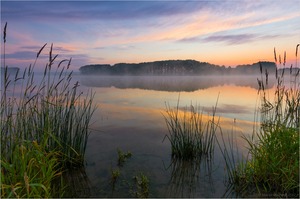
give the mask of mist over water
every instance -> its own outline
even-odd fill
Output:
[[[260,88],[259,87],[256,79],[261,77],[257,75],[243,76],[106,76],[89,75],[85,76],[81,76],[80,79],[83,85],[90,87],[113,87],[122,89],[131,88],[135,88],[147,90],[165,91],[178,92],[190,92],[198,90],[207,89],[212,87],[228,85],[232,85],[252,88],[256,89]],[[271,78],[268,82],[267,88],[271,88],[275,82],[275,78]]]

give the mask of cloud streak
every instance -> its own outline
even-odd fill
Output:
[[[242,34],[238,35],[214,35],[207,37],[201,41],[208,42],[224,42],[230,45],[246,43],[253,42],[257,37],[257,35],[251,34]]]
[[[101,20],[126,20],[131,19],[152,18],[170,16],[181,14],[196,12],[206,7],[209,3],[194,4],[196,2],[184,2],[180,1],[176,2],[154,1],[134,2],[130,1],[123,2],[117,1],[110,2],[106,1],[91,1],[87,2],[81,1],[74,1],[52,2],[48,1],[44,2],[10,2],[4,1],[3,4],[4,9],[2,11],[3,16],[14,19],[23,20],[31,19],[38,20],[36,19],[42,20],[55,19],[57,18],[61,20]]]
[[[5,55],[6,58],[9,59],[14,59],[27,60],[31,60],[35,58],[36,57],[36,53],[35,53],[32,51],[17,51],[19,52],[10,53]]]
[[[223,42],[229,45],[235,45],[240,44],[249,43],[264,39],[269,39],[274,38],[279,36],[277,35],[267,35],[249,34],[240,34],[236,35],[213,35],[205,38],[200,41],[207,42]]]
[[[279,35],[270,35],[250,34],[237,34],[233,35],[219,34],[213,34],[213,35],[206,37],[202,38],[201,36],[197,37],[184,38],[177,41],[177,42],[184,43],[196,43],[194,42],[203,43],[216,42],[220,42],[224,43],[228,45],[235,45],[249,43],[255,42],[261,40],[271,39],[276,38],[281,36]]]
[[[58,52],[69,53],[73,52],[74,51],[67,48],[60,46],[56,46],[54,43],[52,47],[53,49],[53,51],[54,53],[58,51]],[[33,51],[37,53],[41,48],[41,46],[37,45],[29,45],[27,46],[22,46],[19,48],[23,49]],[[50,48],[51,44],[47,43],[49,44],[46,44],[46,48],[43,49],[46,49],[42,51],[44,52],[47,51],[48,47],[50,51]]]

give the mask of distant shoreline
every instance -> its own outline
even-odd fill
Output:
[[[216,65],[205,62],[201,62],[193,60],[165,60],[163,61],[146,62],[138,63],[120,63],[112,65],[108,64],[95,64],[82,66],[79,70],[81,74],[88,75],[92,74],[95,75],[117,75],[140,76],[146,75],[157,76],[161,76],[176,75],[180,76],[219,75],[253,75],[257,74],[266,73],[271,74],[276,72],[276,64],[273,62],[266,62],[266,61],[243,65],[239,65],[234,68]]]

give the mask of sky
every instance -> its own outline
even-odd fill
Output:
[[[285,50],[287,54],[287,66],[295,62],[295,52],[296,46],[300,41],[300,0],[223,0],[165,1],[9,1],[1,0],[1,43],[3,45],[3,29],[6,22],[8,23],[5,50],[5,55],[6,65],[23,68],[34,62],[37,53],[42,46],[47,43],[37,67],[44,68],[43,59],[47,60],[51,44],[53,43],[53,54],[59,54],[57,61],[72,58],[72,68],[77,71],[80,66],[91,64],[113,64],[122,62],[134,63],[163,60],[192,59],[203,62],[234,67],[240,64],[250,64],[260,61],[274,61],[274,50],[283,57]],[[4,49],[1,45],[1,58],[3,58]]]

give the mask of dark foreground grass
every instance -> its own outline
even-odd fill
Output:
[[[241,163],[234,162],[231,150],[225,147],[221,147],[226,164],[229,178],[229,186],[240,196],[269,197],[299,197],[299,135],[300,131],[299,127],[300,101],[300,84],[299,69],[292,70],[292,66],[288,71],[283,70],[280,75],[276,70],[276,77],[277,83],[274,95],[274,99],[270,99],[271,94],[263,88],[268,84],[268,74],[266,70],[264,75],[258,80],[261,105],[259,110],[261,115],[260,128],[258,132],[255,131],[251,138],[244,137],[248,143],[249,151],[249,159]],[[275,60],[277,60],[276,53],[274,49]],[[290,74],[284,74],[285,72]]]
[[[79,167],[83,166],[85,149],[89,132],[88,131],[89,123],[94,110],[93,101],[93,95],[90,91],[86,95],[78,91],[78,82],[72,81],[72,71],[69,70],[71,60],[63,60],[55,64],[57,56],[52,54],[52,44],[50,47],[49,56],[49,60],[45,67],[44,72],[40,80],[35,74],[35,66],[40,55],[47,45],[46,43],[37,53],[34,63],[27,68],[22,73],[19,71],[13,74],[9,71],[4,58],[3,63],[5,67],[1,71],[1,98],[0,105],[1,129],[1,197],[50,197],[57,196],[52,185],[54,178],[59,177],[63,170],[73,167]],[[6,33],[7,23],[4,29],[4,51],[5,53]]]

